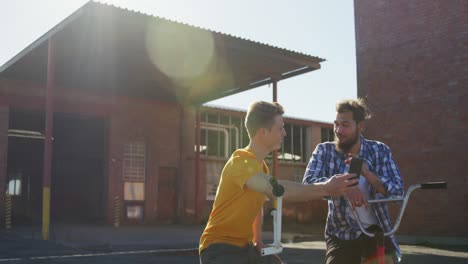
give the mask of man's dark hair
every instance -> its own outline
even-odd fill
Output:
[[[279,103],[273,102],[258,101],[251,104],[248,109],[245,121],[245,125],[248,132],[250,139],[254,136],[260,128],[266,128],[269,130],[271,129],[274,123],[274,120],[277,115],[283,115],[284,113],[283,107]]]
[[[336,108],[337,113],[353,112],[353,119],[357,123],[371,118],[371,114],[368,108],[363,99],[359,98],[357,99],[348,99],[340,101],[337,103]]]

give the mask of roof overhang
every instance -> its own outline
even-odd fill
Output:
[[[75,12],[18,54],[0,68],[0,77],[46,84],[48,49],[48,41],[52,38],[55,49],[55,85],[69,89],[89,89],[116,95],[135,97],[153,98],[165,101],[175,101],[192,104],[200,104],[226,96],[319,69],[324,60],[316,57],[176,22],[96,2],[89,2]]]

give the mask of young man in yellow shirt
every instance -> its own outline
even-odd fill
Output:
[[[245,125],[249,135],[250,143],[246,148],[236,150],[227,162],[222,172],[212,211],[205,229],[200,239],[200,264],[231,263],[239,264],[268,263],[267,259],[261,257],[259,252],[264,245],[262,241],[261,230],[263,214],[263,205],[267,196],[272,197],[272,188],[269,182],[271,177],[264,159],[270,152],[280,149],[282,141],[286,135],[282,116],[284,112],[282,106],[277,103],[259,101],[254,103],[249,107],[245,121]],[[336,175],[325,182],[309,185],[281,180],[277,181],[284,187],[285,191],[283,198],[287,201],[304,201],[321,198],[327,196],[341,196],[350,191],[357,180],[348,179],[354,176],[354,174]]]

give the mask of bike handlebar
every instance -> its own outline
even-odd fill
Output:
[[[447,187],[447,182],[429,182],[420,184],[421,185],[421,189],[446,189]]]
[[[426,182],[428,183],[417,184],[410,186],[404,196],[400,196],[392,197],[381,199],[369,200],[368,203],[375,203],[390,202],[403,201],[403,204],[401,205],[399,213],[395,221],[394,227],[391,231],[384,233],[384,236],[388,236],[394,234],[399,227],[404,212],[406,208],[407,203],[412,192],[417,189],[447,189],[447,182]],[[376,234],[368,232],[363,226],[359,218],[354,209],[351,209],[352,212],[357,222],[359,227],[364,234],[370,237],[374,237]],[[349,199],[346,199],[351,208],[353,208]]]
[[[282,185],[278,183],[277,179],[275,177],[271,177],[269,181],[272,187],[272,192],[275,197],[279,197],[283,196],[284,192],[285,191],[283,186]]]

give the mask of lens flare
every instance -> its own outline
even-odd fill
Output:
[[[175,84],[174,91],[177,98],[185,100],[208,97],[212,94],[220,93],[220,89],[225,89],[234,86],[235,81],[230,67],[226,60],[217,54],[216,48],[213,36],[210,31],[194,28],[168,21],[152,21],[147,24],[146,41],[146,48],[152,63]]]
[[[185,81],[194,79],[204,74],[211,63],[214,53],[214,43],[213,38],[210,32],[205,30],[196,30],[180,24],[166,21],[149,22],[146,34],[146,48],[153,64],[162,72],[175,81]]]

